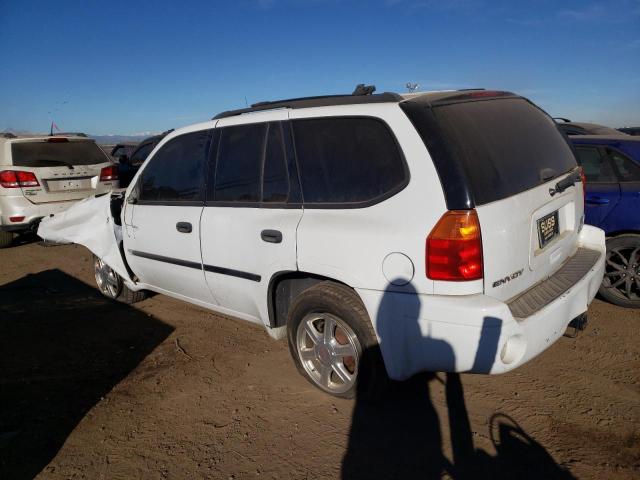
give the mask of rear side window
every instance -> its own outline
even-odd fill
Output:
[[[497,99],[444,104],[430,108],[405,106],[401,105],[420,134],[432,157],[441,180],[449,208],[468,208],[507,198],[535,187],[560,176],[577,167],[574,154],[553,120],[537,107],[523,98],[503,98]]]
[[[578,162],[583,168],[585,176],[588,182],[595,183],[617,183],[618,181],[615,173],[609,158],[602,156],[600,150],[596,147],[576,147]]]
[[[385,123],[377,119],[366,117],[333,117],[327,118],[296,120],[292,122],[294,134],[296,152],[305,204],[344,204],[370,202],[382,199],[404,187],[408,180],[407,170],[394,137]]]
[[[215,177],[215,200],[225,202],[259,202],[261,194],[260,178],[267,128],[267,123],[228,127],[221,129]]]
[[[153,203],[198,203],[204,201],[204,179],[210,141],[210,131],[205,130],[186,134],[172,139],[160,148],[141,173],[139,201]]]
[[[282,122],[272,122],[226,127],[220,129],[213,193],[209,196],[217,202],[253,203],[257,205],[285,203],[299,201],[299,192],[291,188],[291,180],[294,176],[293,156],[289,151],[291,144],[284,139],[290,138],[290,133]]]
[[[12,143],[12,160],[14,166],[33,167],[44,167],[72,165],[90,165],[109,162],[105,154],[94,142],[90,141],[44,142],[20,142]]]

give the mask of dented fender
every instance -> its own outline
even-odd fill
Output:
[[[107,264],[128,283],[133,283],[129,273],[119,247],[122,241],[122,228],[119,220],[115,221],[112,214],[112,202],[122,203],[124,193],[115,193],[85,199],[76,203],[63,212],[43,218],[38,228],[37,234],[46,242],[65,244],[73,243],[83,245]],[[119,211],[119,208],[113,210]]]

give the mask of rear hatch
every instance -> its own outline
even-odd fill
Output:
[[[41,203],[77,200],[105,191],[116,185],[113,181],[100,182],[100,174],[103,167],[112,165],[106,154],[92,140],[61,137],[52,137],[43,139],[31,139],[13,142],[11,146],[11,153],[12,163],[16,170],[33,173],[38,181],[39,186],[29,187],[22,187],[22,191],[26,198],[37,204]]]
[[[555,273],[576,250],[583,214],[583,192],[573,151],[548,115],[524,98],[503,92],[481,92],[456,94],[429,102],[426,108],[401,104],[426,142],[440,176],[449,209],[476,209],[482,234],[484,277],[484,293],[505,302]]]

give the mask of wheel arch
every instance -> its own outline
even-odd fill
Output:
[[[607,239],[620,236],[623,235],[640,235],[640,230],[618,230],[616,231],[608,232],[606,233],[606,237]]]
[[[269,282],[268,289],[268,313],[269,327],[274,328],[286,325],[290,306],[294,298],[305,290],[319,283],[326,281],[331,281],[352,288],[351,286],[344,282],[337,279],[309,272],[299,271],[281,271],[273,274]]]

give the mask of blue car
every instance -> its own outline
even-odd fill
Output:
[[[632,308],[640,308],[640,138],[631,136],[578,135],[569,137],[575,149],[579,163],[583,168],[586,178],[586,190],[585,223],[599,227],[605,231],[607,238],[607,253],[606,272],[600,291],[602,297],[620,306]]]

